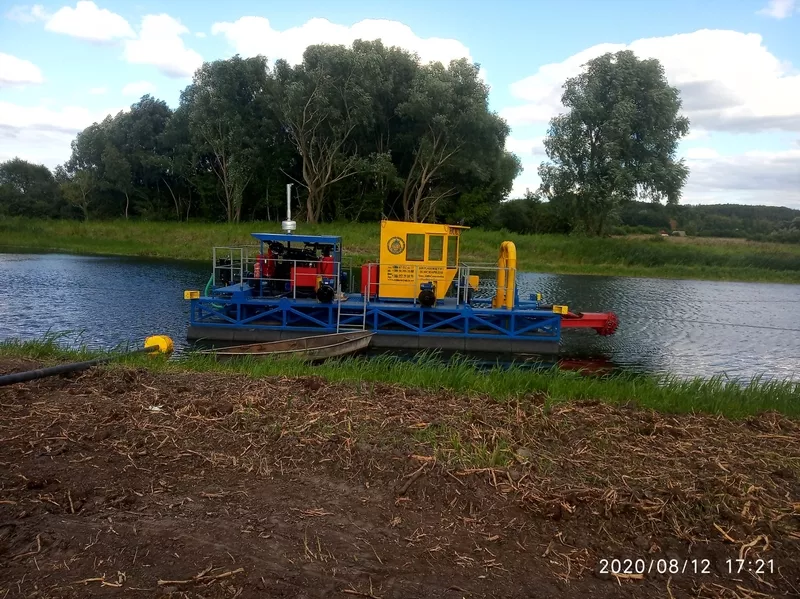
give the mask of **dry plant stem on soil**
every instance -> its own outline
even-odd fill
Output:
[[[455,589],[463,596],[612,596],[719,597],[798,596],[800,588],[800,422],[772,413],[737,421],[702,415],[675,416],[587,401],[548,406],[536,393],[501,403],[485,395],[423,391],[385,384],[330,383],[316,377],[250,377],[209,373],[156,373],[143,369],[107,368],[0,389],[0,592],[30,593],[36,584],[43,596],[98,596],[106,586],[179,592],[197,587],[205,597],[292,595],[302,588],[309,596],[430,597]],[[707,560],[709,574],[599,572],[602,558]],[[773,560],[771,574],[729,573],[727,559]],[[33,363],[5,359],[3,370],[22,370]]]

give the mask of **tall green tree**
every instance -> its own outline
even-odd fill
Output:
[[[688,175],[688,169],[682,159],[676,159],[678,141],[689,132],[689,120],[679,115],[681,104],[679,91],[668,83],[662,65],[655,59],[639,60],[631,50],[609,53],[589,61],[580,75],[566,80],[561,102],[569,111],[552,119],[544,144],[550,163],[543,163],[538,170],[542,180],[541,193],[552,201],[567,204],[587,234],[600,235],[606,230],[609,215],[624,202],[643,197],[676,205]]]
[[[97,187],[97,180],[94,174],[89,170],[79,170],[68,180],[61,184],[61,190],[67,202],[81,211],[84,221],[89,222],[89,208],[93,202],[93,194]]]
[[[509,132],[507,123],[488,109],[488,87],[479,77],[479,66],[462,59],[452,62],[446,67],[439,63],[421,66],[417,71],[408,99],[397,107],[397,112],[408,124],[402,134],[409,147],[402,160],[399,169],[404,181],[402,200],[404,219],[416,222],[434,218],[439,207],[450,198],[459,195],[463,190],[460,183],[465,177],[473,179],[475,185],[488,184],[499,168],[508,167],[510,163],[494,164],[503,157],[505,140]]]
[[[206,63],[195,73],[192,84],[181,93],[181,106],[187,111],[188,125],[192,143],[201,153],[207,154],[209,166],[218,179],[222,189],[222,202],[228,222],[238,222],[241,218],[244,193],[263,157],[272,152],[270,141],[275,138],[277,129],[272,113],[268,110],[271,98],[272,79],[268,77],[267,59],[261,56],[243,59],[237,55],[230,59]]]
[[[0,163],[0,214],[6,214],[12,216],[52,217],[59,214],[60,204],[62,200],[57,182],[49,169],[43,165],[34,164],[19,158]]]
[[[478,66],[461,60],[447,65],[422,65],[418,56],[400,48],[384,46],[380,41],[356,41],[350,47],[322,45],[308,47],[299,66],[279,61],[271,72],[264,57],[222,60],[204,64],[181,95],[180,104],[174,112],[162,101],[145,95],[128,110],[85,128],[73,142],[71,155],[57,179],[86,217],[129,217],[189,219],[189,215],[207,219],[282,218],[285,185],[289,180],[301,184],[305,219],[311,222],[333,219],[372,220],[384,215],[415,220],[454,219],[480,224],[508,194],[520,165],[515,156],[503,151],[509,127],[488,109],[488,89],[478,77]]]
[[[283,126],[301,159],[302,184],[306,191],[305,217],[308,222],[315,223],[320,220],[325,204],[325,194],[329,187],[357,174],[363,162],[355,152],[352,141],[354,131],[367,123],[371,115],[371,99],[366,81],[373,79],[370,73],[375,64],[363,59],[363,54],[343,46],[317,45],[306,49],[302,63],[293,68],[284,61],[277,61],[276,72],[281,95],[280,114]]]
[[[106,147],[101,156],[104,180],[108,188],[119,192],[123,194],[125,198],[124,216],[128,220],[130,204],[130,195],[134,189],[132,178],[131,165],[129,161],[123,153],[113,145],[109,143]]]

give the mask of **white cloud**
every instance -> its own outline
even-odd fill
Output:
[[[108,92],[108,88],[104,87],[94,87],[89,90],[90,95],[103,95],[107,93]]]
[[[169,77],[190,77],[202,63],[202,56],[195,51],[185,47],[182,36],[191,33],[180,21],[166,14],[148,15],[143,17],[138,35],[134,31],[128,21],[121,16],[106,9],[100,9],[93,1],[78,1],[75,8],[63,7],[50,17],[45,16],[41,7],[35,7],[29,11],[24,6],[14,13],[19,17],[26,18],[35,14],[47,19],[45,29],[96,42],[106,42],[120,39],[124,40],[124,58],[128,63],[152,65]],[[197,37],[204,37],[205,33],[197,33]]]
[[[800,131],[800,76],[766,49],[760,35],[718,30],[702,30],[668,37],[640,39],[630,44],[602,44],[591,47],[558,63],[544,65],[533,75],[511,85],[511,94],[527,104],[509,107],[501,112],[511,125],[544,123],[564,109],[560,101],[564,81],[580,72],[587,61],[604,53],[631,49],[641,58],[658,58],[664,66],[669,82],[680,89],[683,102],[683,112],[692,120],[692,126],[711,131],[715,130],[753,132],[774,129]]]
[[[191,77],[195,70],[201,66],[203,61],[202,56],[194,50],[186,48],[181,36],[190,32],[181,22],[166,14],[147,15],[143,18],[139,38],[125,42],[124,58],[129,62],[135,64],[146,64],[155,66],[164,74],[170,77]]]
[[[420,38],[405,24],[395,21],[380,19],[366,19],[349,26],[335,24],[323,18],[314,18],[299,26],[280,31],[273,29],[268,19],[254,16],[244,16],[233,22],[223,22],[213,23],[211,34],[224,36],[238,54],[245,56],[265,55],[271,62],[281,57],[293,64],[301,63],[304,49],[310,45],[322,43],[349,45],[357,39],[370,40],[381,39],[386,46],[398,46],[417,53],[423,62],[439,61],[447,65],[450,60],[464,57],[472,60],[469,49],[458,40],[443,38]]]
[[[11,130],[18,131],[29,129],[60,132],[75,134],[97,120],[105,117],[110,112],[94,113],[83,107],[68,106],[55,110],[42,106],[24,106],[6,102],[0,102],[0,127],[7,132]]]
[[[736,155],[721,156],[714,148],[692,148],[685,151],[687,165],[691,171],[680,201],[681,204],[712,204],[727,203],[782,206],[800,209],[800,139],[794,149],[772,152],[755,151]],[[526,188],[537,189],[540,183],[536,168],[542,160],[531,157],[528,161],[521,155],[525,171],[515,180],[510,198],[522,198]]]
[[[135,34],[128,21],[121,16],[106,9],[100,9],[94,2],[82,0],[77,3],[75,9],[67,6],[61,8],[46,21],[45,30],[64,34],[86,40],[98,42],[106,42],[121,38],[134,38]]]
[[[531,157],[546,157],[545,150],[543,143],[545,137],[540,137],[524,139],[517,138],[512,135],[506,139],[505,149],[510,152],[517,154],[520,158]]]
[[[0,102],[0,162],[17,156],[38,164],[44,164],[52,168],[64,162],[70,156],[70,143],[78,132],[94,122],[100,122],[108,115],[117,114],[123,108],[111,110],[92,112],[83,107],[67,106],[57,109],[53,109],[43,106],[23,106],[7,102]]]
[[[687,163],[690,169],[690,177],[683,195],[682,203],[739,203],[784,206],[800,209],[800,148],[776,152],[748,152],[739,155],[689,159]]]
[[[6,18],[14,21],[26,23],[34,22],[38,20],[46,20],[49,16],[42,5],[37,5],[32,6],[22,5],[18,5],[12,6],[6,14]]]
[[[795,0],[769,0],[766,6],[757,13],[777,19],[782,19],[790,16],[795,6]]]
[[[196,37],[201,38],[206,38],[207,34],[204,32],[196,32],[195,35]]]
[[[699,160],[714,159],[720,156],[718,151],[714,148],[702,147],[696,147],[694,148],[689,148],[685,153],[685,157],[689,160]]]
[[[31,84],[39,84],[43,82],[43,77],[39,68],[31,62],[5,53],[0,53],[0,88],[9,86]]]
[[[150,82],[146,81],[136,81],[138,82],[133,82],[126,85],[122,88],[122,94],[126,96],[133,96],[140,97],[146,94],[151,94],[155,92],[156,86]]]

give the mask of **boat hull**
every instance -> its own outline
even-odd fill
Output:
[[[420,350],[429,349],[439,349],[447,351],[482,352],[515,354],[520,353],[533,353],[538,354],[559,353],[559,341],[512,338],[499,335],[494,338],[452,337],[442,336],[419,336],[411,334],[400,335],[377,332],[372,338],[370,346],[375,348]],[[283,330],[190,325],[187,332],[187,340],[192,341],[201,341],[235,343],[247,343],[266,342],[304,337],[314,333],[307,330]]]
[[[290,339],[268,341],[217,349],[204,350],[199,353],[213,355],[218,359],[226,359],[238,357],[296,357],[314,361],[354,354],[367,348],[370,344],[373,334],[369,332],[353,332],[347,333],[298,337]]]

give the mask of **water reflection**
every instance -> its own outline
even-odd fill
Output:
[[[598,368],[609,365],[638,372],[672,373],[681,376],[707,376],[725,373],[732,377],[749,377],[761,374],[781,378],[796,376],[800,363],[800,285],[759,284],[627,278],[601,276],[536,274],[526,273],[519,276],[520,297],[527,298],[530,293],[542,292],[546,302],[564,304],[581,311],[616,311],[621,321],[616,335],[602,338],[591,331],[570,331],[564,335],[561,358],[587,361]],[[82,341],[90,346],[107,347],[126,342],[139,343],[146,335],[165,332],[183,346],[188,315],[188,303],[183,300],[183,289],[199,289],[207,282],[208,265],[167,261],[46,254],[0,254],[0,338],[14,337],[31,338],[51,331],[83,331]]]

